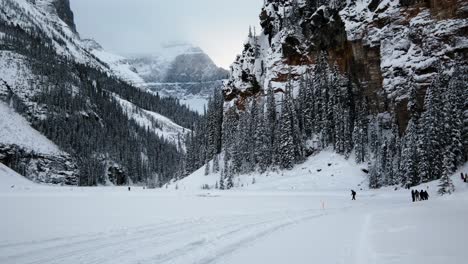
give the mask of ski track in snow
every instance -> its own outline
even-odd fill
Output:
[[[315,263],[326,264],[349,264],[438,263],[464,264],[468,254],[465,248],[468,229],[463,228],[468,211],[468,185],[459,178],[459,171],[453,178],[458,190],[453,196],[438,198],[436,194],[438,181],[417,188],[427,188],[433,198],[429,201],[412,203],[409,191],[389,189],[359,191],[357,201],[351,201],[348,191],[336,190],[312,192],[257,191],[195,192],[163,190],[149,190],[135,187],[131,192],[122,187],[70,188],[57,188],[28,184],[12,171],[0,170],[11,177],[0,178],[8,188],[0,189],[0,212],[4,212],[0,220],[0,264],[79,264],[111,264],[115,263],[130,264],[197,264],[280,263],[303,264]],[[420,243],[422,238],[426,241],[444,241],[444,243]],[[292,176],[290,184],[297,182]],[[9,184],[16,184],[16,188],[10,188]],[[463,171],[468,171],[468,166],[464,166]],[[197,180],[193,186],[200,186]],[[23,184],[29,188],[20,188]]]
[[[101,233],[61,238],[10,244],[4,243],[0,245],[0,263],[26,263],[30,264],[51,263],[113,263],[118,259],[120,263],[187,263],[187,258],[192,263],[204,264],[220,262],[223,257],[259,239],[288,226],[313,218],[325,215],[317,210],[310,210],[291,216],[284,213],[238,216],[227,218],[223,217],[218,219],[190,219],[183,222],[169,223],[163,223],[155,225],[109,233]],[[146,257],[140,259],[133,254],[137,252],[141,254]],[[112,256],[111,261],[108,256]]]
[[[360,235],[359,240],[357,251],[356,263],[363,264],[374,263],[369,261],[371,248],[369,247],[373,246],[369,243],[369,237],[368,239],[370,225],[372,218],[372,214],[368,213],[364,217],[363,223],[361,227]]]

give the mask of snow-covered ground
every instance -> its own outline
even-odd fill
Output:
[[[347,191],[351,189],[361,190],[367,188],[366,174],[361,170],[366,167],[359,165],[352,161],[353,159],[346,160],[343,156],[337,154],[332,151],[323,151],[310,158],[304,163],[288,171],[270,171],[260,175],[257,173],[235,177],[234,182],[235,187],[240,187],[246,190],[257,191],[261,190],[266,191],[312,191],[316,192],[321,191]],[[210,173],[207,177],[205,174],[205,167],[202,167],[191,175],[171,185],[176,185],[180,190],[190,190],[199,189],[206,185],[213,189],[219,182],[221,177],[220,173]],[[213,160],[210,164],[211,170],[213,167]]]
[[[30,184],[4,167],[0,167],[0,213],[0,263],[70,263],[273,263],[354,263],[358,264],[417,263],[440,263],[463,264],[468,258],[466,247],[468,208],[468,184],[461,181],[458,173],[453,178],[458,189],[454,195],[441,198],[435,194],[437,182],[418,187],[429,188],[431,200],[412,204],[408,190],[383,189],[358,191],[358,201],[351,201],[348,187],[360,181],[353,178],[352,165],[341,164],[333,171],[344,170],[340,180],[324,187],[320,184],[331,180],[312,172],[309,179],[305,180],[306,174],[295,177],[288,175],[262,182],[260,175],[255,187],[229,191],[204,191],[193,188],[186,190],[170,185],[168,189],[152,190],[134,186],[130,192],[125,188],[110,187],[88,188],[52,187]],[[280,189],[276,186],[288,184],[304,187]]]

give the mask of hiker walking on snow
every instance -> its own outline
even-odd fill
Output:
[[[411,193],[412,197],[412,201],[415,202],[416,201],[416,197],[415,190],[412,190]]]
[[[351,190],[352,200],[356,200],[356,195],[357,193],[353,190]]]
[[[420,201],[420,194],[418,190],[415,190],[415,199],[416,201]]]

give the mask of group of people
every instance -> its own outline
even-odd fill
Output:
[[[429,199],[429,195],[427,191],[423,190],[420,191],[416,190],[412,190],[411,192],[412,196],[412,200],[413,202],[427,200]]]

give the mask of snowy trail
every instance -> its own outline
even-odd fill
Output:
[[[0,249],[0,263],[28,263],[32,264],[47,263],[114,263],[117,258],[120,263],[187,263],[188,259],[192,263],[215,263],[222,257],[239,249],[260,238],[287,226],[309,219],[322,216],[323,214],[314,210],[287,215],[280,213],[271,213],[260,215],[251,215],[205,219],[192,219],[182,222],[161,224],[149,227],[137,228],[108,234],[100,233],[68,238],[12,244],[1,244]]]
[[[198,264],[279,263],[364,264],[419,263],[423,260],[427,263],[440,264],[444,263],[461,264],[468,256],[463,241],[468,235],[467,228],[461,228],[468,215],[468,192],[464,192],[452,199],[435,199],[427,202],[411,203],[406,190],[398,191],[388,190],[359,192],[358,201],[351,201],[348,192],[337,191],[315,192],[239,191],[204,194],[198,193],[135,189],[130,192],[123,188],[43,188],[32,186],[27,189],[6,189],[0,193],[0,212],[4,213],[0,219],[0,264],[55,264],[62,263],[111,264],[115,263],[132,264],[181,264],[191,263]],[[428,241],[444,241],[443,246],[439,243],[420,243],[421,237]]]

